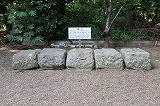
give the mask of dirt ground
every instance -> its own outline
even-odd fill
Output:
[[[123,70],[79,70],[75,69],[55,70],[44,70],[38,69],[32,70],[28,70],[21,72],[18,70],[12,70],[11,63],[12,55],[17,52],[17,50],[13,50],[7,47],[2,47],[0,50],[0,106],[160,106],[160,47],[144,47],[142,48],[150,53],[152,57],[152,61],[154,69],[150,71],[144,72],[144,70],[131,70],[127,69]],[[118,51],[121,48],[117,48]]]

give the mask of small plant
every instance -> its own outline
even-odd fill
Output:
[[[144,66],[143,68],[144,72],[145,72],[149,71],[149,67],[148,66]]]
[[[124,31],[118,29],[114,29],[112,30],[111,31],[111,39],[117,40],[121,40],[127,42],[127,41],[136,39],[136,38],[142,33],[136,30],[132,30]]]

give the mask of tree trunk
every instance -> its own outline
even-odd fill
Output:
[[[109,41],[110,36],[108,35],[110,35],[110,31],[113,23],[122,9],[123,7],[126,3],[123,4],[119,9],[116,15],[113,19],[114,20],[111,20],[113,9],[114,4],[115,0],[109,0],[109,5],[106,18],[106,24],[104,30],[98,22],[97,20],[96,24],[102,33],[104,40],[104,47],[108,48],[110,46]]]
[[[109,36],[110,30],[107,30],[103,32],[104,44],[104,48],[109,48],[110,47],[109,40],[110,37]]]
[[[105,37],[104,38],[104,48],[109,48],[110,46],[109,39],[109,35]]]
[[[106,19],[106,24],[105,29],[103,33],[104,41],[104,47],[108,47],[107,48],[110,46],[109,41],[109,34],[111,27],[111,19],[112,13],[114,2],[114,0],[109,0],[109,4],[110,2],[108,9],[108,13]]]

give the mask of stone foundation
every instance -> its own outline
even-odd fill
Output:
[[[150,54],[147,52],[141,49],[137,48],[122,48],[119,53],[116,49],[109,48],[95,49],[94,51],[90,48],[76,48],[72,49],[67,52],[66,50],[57,48],[45,48],[42,50],[23,50],[17,53],[13,56],[13,61],[12,65],[13,69],[30,69],[39,67],[43,69],[64,69],[65,67],[69,68],[86,69],[95,69],[93,68],[100,69],[119,69],[121,70],[125,68],[134,69],[151,70],[152,68]]]

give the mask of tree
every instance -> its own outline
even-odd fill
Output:
[[[92,35],[96,38],[102,39],[102,36],[94,36],[95,35],[99,35],[100,31],[101,32],[105,41],[105,47],[109,47],[109,39],[117,38],[128,40],[126,36],[126,32],[131,30],[135,28],[141,28],[137,25],[143,25],[150,22],[159,23],[160,11],[160,0],[148,0],[150,1],[142,0],[23,0],[25,1],[17,0],[1,0],[7,7],[9,12],[8,13],[8,22],[13,25],[13,30],[9,31],[11,32],[8,37],[12,39],[9,40],[17,40],[21,41],[25,39],[25,36],[30,36],[34,39],[35,38],[53,39],[55,38],[59,40],[65,38],[67,32],[67,28],[71,26],[85,26],[92,27]],[[125,34],[119,34],[120,36],[113,37],[117,31],[121,33],[125,33]],[[99,26],[99,29],[95,27]],[[125,35],[122,38],[121,35]],[[39,39],[35,39],[36,42]]]

